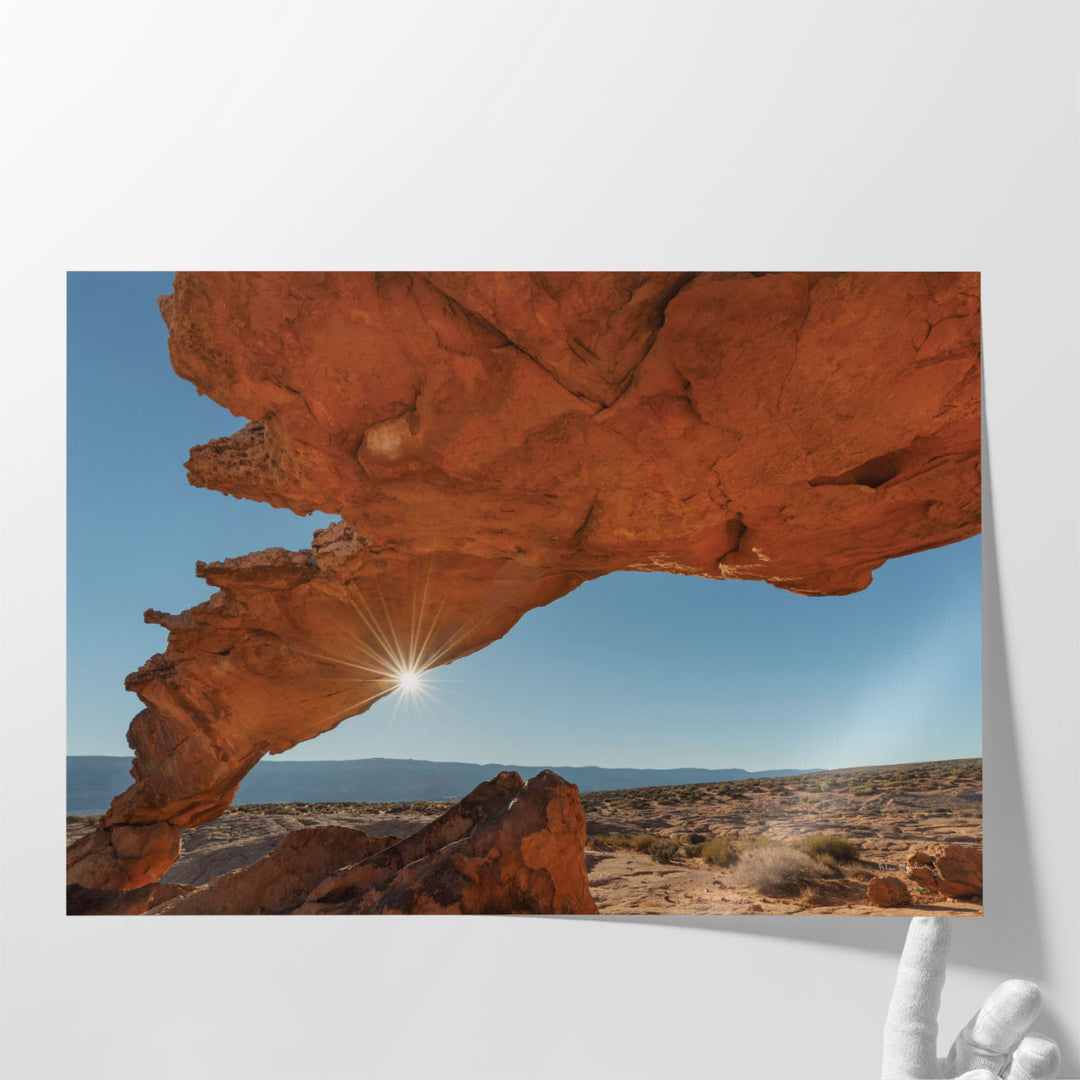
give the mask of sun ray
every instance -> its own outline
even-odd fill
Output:
[[[394,700],[386,721],[387,730],[397,722],[400,711],[408,705],[412,716],[422,718],[426,729],[433,718],[427,712],[441,705],[440,693],[448,679],[432,677],[431,671],[455,659],[462,642],[477,633],[491,616],[447,627],[445,617],[450,591],[436,588],[430,560],[425,569],[412,575],[402,596],[396,588],[389,597],[380,579],[367,594],[340,588],[344,616],[327,620],[336,648],[326,638],[309,648],[294,643],[296,654],[336,669],[315,676],[334,686],[327,695],[346,703],[315,722],[320,730],[328,730],[386,696]]]
[[[377,676],[386,677],[387,673],[384,666],[372,667],[358,663],[345,657],[337,657],[307,650],[294,646],[294,651],[301,655],[324,662],[338,665],[342,665]],[[341,675],[342,679],[356,677]]]
[[[419,647],[419,636],[422,631],[423,614],[427,606],[431,577],[431,565],[429,561],[426,570],[422,593],[418,590],[413,590],[413,604],[410,623],[410,656],[414,661],[424,654],[425,648]]]
[[[326,731],[361,711],[363,707],[388,694],[390,690],[380,690],[364,698],[351,702],[343,708],[333,712],[318,721],[319,733]],[[324,727],[327,723],[330,727]]]
[[[394,657],[396,650],[387,633],[383,631],[363,596],[354,597],[350,594],[346,594],[350,603],[365,625],[383,650],[384,657]],[[388,625],[392,628],[392,621],[387,613]],[[356,601],[364,606],[362,612]]]

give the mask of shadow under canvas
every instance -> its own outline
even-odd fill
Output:
[[[1015,718],[1006,650],[990,476],[984,385],[983,433],[982,644],[984,819],[984,876],[987,898],[982,919],[957,919],[952,950],[953,962],[1011,977],[1024,976],[1036,981],[1045,973],[1044,943],[1032,889],[1033,876],[1026,814],[1018,767]],[[909,921],[896,917],[794,916],[659,916],[633,916],[643,922],[730,933],[747,933],[881,951],[899,956]],[[593,916],[618,921],[628,916]]]

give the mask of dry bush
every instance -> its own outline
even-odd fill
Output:
[[[783,843],[781,841],[765,834],[743,834],[733,838],[737,844],[737,849],[739,854],[755,848],[767,846],[775,846]]]
[[[631,849],[647,854],[656,861],[663,863],[670,863],[679,851],[679,844],[665,837],[642,834],[631,836],[615,834],[598,834],[587,838],[586,847],[595,850]]]
[[[619,848],[632,847],[632,837],[616,834],[596,834],[586,838],[586,847],[595,850],[613,850]]]
[[[718,866],[726,866],[733,862],[736,856],[735,847],[730,837],[718,837],[704,843],[700,850],[700,855],[708,864]]]
[[[810,884],[822,876],[825,871],[822,865],[805,853],[782,844],[760,844],[742,853],[729,879],[732,885],[748,886],[762,893],[788,893],[796,887]]]
[[[673,841],[659,838],[655,838],[653,844],[646,849],[651,858],[660,863],[671,863],[679,851],[679,845]]]
[[[803,837],[792,842],[793,847],[828,865],[833,865],[857,861],[860,857],[860,849],[858,844],[833,834],[818,833]]]

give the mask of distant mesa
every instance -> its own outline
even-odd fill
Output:
[[[515,772],[528,779],[549,768],[584,792],[610,791],[649,787],[800,775],[821,771],[784,769],[751,772],[741,769],[649,769],[461,763],[408,759],[372,758],[336,761],[260,761],[240,783],[234,805],[310,802],[393,802],[458,799],[497,772]],[[103,814],[112,795],[129,777],[131,758],[115,756],[69,756],[67,760],[67,813],[72,814]]]
[[[765,582],[806,596],[841,595],[864,589],[885,560],[971,537],[980,528],[980,309],[977,273],[180,273],[161,304],[174,371],[248,424],[193,450],[186,467],[191,484],[307,514],[318,509],[341,517],[301,551],[271,549],[195,568],[216,593],[178,616],[149,609],[144,618],[169,630],[168,645],[125,680],[145,706],[129,727],[134,783],[112,800],[100,833],[70,859],[69,881],[90,888],[118,882],[130,889],[157,879],[177,856],[180,832],[221,815],[259,759],[326,732],[395,689],[393,643],[415,643],[409,666],[419,671],[464,657],[502,637],[527,613],[606,573],[633,569]]]

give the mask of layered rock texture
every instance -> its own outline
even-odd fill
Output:
[[[983,893],[982,848],[971,845],[935,843],[927,846],[926,850],[912,849],[907,856],[906,865],[908,876],[925,888],[955,899],[981,898]]]
[[[209,882],[155,908],[155,914],[207,914],[222,915],[245,914],[284,914],[297,907],[314,887],[328,875],[340,868],[361,860],[397,840],[393,837],[369,837],[359,829],[337,826],[318,826],[295,830],[283,836],[276,849],[249,865],[215,877]]]
[[[305,513],[320,509],[342,517],[300,553],[273,549],[195,569],[218,592],[179,616],[147,611],[146,619],[169,629],[168,647],[127,679],[146,707],[129,727],[135,784],[115,799],[98,832],[69,855],[69,881],[97,888],[135,888],[155,880],[176,857],[181,831],[219,815],[254,762],[328,730],[395,688],[397,674],[450,662],[502,637],[526,611],[555,600],[588,579],[616,570],[653,570],[762,581],[809,596],[862,590],[885,559],[967,538],[980,528],[979,288],[977,275],[844,273],[393,273],[181,273],[162,304],[174,370],[248,423],[234,434],[194,449],[187,465],[191,483]]]
[[[67,885],[67,915],[136,915],[145,913],[193,890],[193,886],[187,884],[165,883],[153,883],[130,889],[96,889],[74,884]]]
[[[586,819],[575,787],[546,769],[524,784],[516,772],[504,772],[473,790],[462,802],[411,837],[333,875],[316,887],[296,912],[302,914],[595,914],[597,909],[588,887],[584,855]]]

